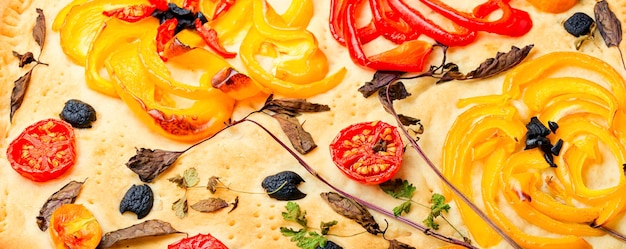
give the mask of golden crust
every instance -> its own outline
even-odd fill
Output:
[[[58,34],[50,29],[55,14],[70,1],[10,0],[8,4],[0,5],[0,80],[4,86],[0,90],[0,135],[0,248],[51,248],[49,233],[38,230],[35,218],[47,198],[70,180],[86,181],[76,201],[92,211],[106,232],[141,222],[133,213],[119,214],[119,200],[131,185],[143,183],[124,165],[138,148],[181,150],[190,145],[164,138],[148,130],[119,99],[102,95],[88,88],[84,82],[84,69],[71,62],[61,51]],[[310,226],[314,227],[322,221],[338,220],[339,224],[331,230],[331,239],[346,248],[387,248],[389,243],[381,237],[364,234],[360,226],[332,211],[319,197],[319,193],[332,190],[303,170],[292,157],[259,128],[247,122],[232,128],[184,154],[175,165],[150,184],[155,193],[154,209],[145,219],[160,219],[171,223],[173,227],[190,235],[209,232],[231,248],[298,248],[279,232],[281,226],[297,228],[296,224],[282,219],[285,203],[261,195],[219,190],[216,196],[231,202],[239,195],[239,207],[230,214],[227,209],[209,215],[191,210],[186,218],[177,218],[170,205],[185,193],[167,180],[192,167],[197,168],[203,185],[210,176],[218,176],[233,189],[250,192],[262,192],[261,183],[263,177],[285,170],[293,170],[305,178],[301,188],[308,196],[298,202],[307,213]],[[329,92],[310,98],[311,102],[329,104],[331,112],[304,115],[301,119],[320,147],[303,158],[323,177],[338,187],[390,210],[400,203],[388,197],[375,186],[361,185],[343,176],[332,163],[327,147],[338,131],[352,123],[377,120],[394,123],[392,117],[385,113],[375,97],[365,99],[355,90],[364,82],[370,80],[373,72],[353,65],[346,50],[334,41],[327,28],[329,1],[315,1],[316,13],[309,28],[316,36],[320,45],[331,60],[331,69],[346,65],[349,72],[342,84]],[[78,159],[76,165],[60,178],[43,183],[36,183],[19,176],[9,165],[5,153],[7,146],[26,126],[45,118],[56,118],[67,99],[78,98],[90,103],[98,112],[98,120],[91,129],[77,130]],[[462,98],[500,93],[503,75],[485,80],[434,85],[432,80],[414,80],[406,86],[413,95],[397,106],[399,112],[421,119],[426,129],[419,143],[437,166],[441,163],[441,149],[447,132],[462,109],[456,108],[456,102]],[[572,12],[582,11],[592,15],[593,0],[584,0],[567,13],[555,15],[536,12],[527,2],[511,1],[532,15],[535,25],[529,34],[515,39],[480,32],[479,41],[466,47],[449,49],[448,59],[459,64],[464,72],[476,67],[485,58],[493,57],[497,51],[508,51],[511,45],[520,46],[536,44],[530,58],[559,50],[574,51],[573,42],[560,25]],[[31,33],[36,15],[35,8],[43,8],[47,18],[47,40],[41,60],[51,65],[36,68],[25,102],[14,118],[13,123],[9,122],[11,86],[27,69],[20,69],[12,52],[39,51]],[[397,177],[408,179],[419,188],[413,200],[420,203],[428,203],[432,192],[444,192],[441,183],[416,154],[407,147],[404,166]],[[436,248],[445,244],[405,225],[374,212],[375,219],[384,227],[385,219],[389,220],[389,229],[386,238],[398,240],[418,248]],[[622,69],[619,55],[614,48],[607,49],[600,38],[580,50],[603,59],[618,69]],[[162,248],[181,239],[185,235],[169,235],[119,244],[116,248]],[[273,118],[254,114],[253,118],[264,125],[284,141],[288,141]],[[237,104],[234,119],[240,118],[262,104],[263,98]],[[598,248],[618,248],[621,243],[607,236],[588,239]],[[191,189],[187,194],[190,203],[211,196],[205,189]],[[417,207],[406,217],[419,223],[426,217],[428,210]],[[448,219],[466,233],[459,214],[452,211]],[[612,6],[621,20],[626,20],[626,3]],[[456,237],[455,230],[443,224],[440,233]],[[436,64],[441,58],[434,58],[429,63]],[[495,247],[506,248],[502,243]]]

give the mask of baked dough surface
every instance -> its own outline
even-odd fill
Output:
[[[51,30],[52,21],[69,0],[48,1],[42,0],[9,0],[0,5],[0,82],[4,85],[0,89],[0,161],[0,248],[51,248],[49,234],[38,229],[35,218],[47,198],[71,180],[86,181],[76,201],[92,211],[106,232],[126,227],[140,222],[133,213],[119,214],[119,202],[130,186],[143,183],[124,165],[138,148],[181,150],[190,145],[164,138],[146,128],[121,100],[104,95],[87,88],[84,78],[84,68],[70,61],[60,48],[59,33]],[[218,176],[236,190],[262,193],[261,182],[264,177],[285,170],[295,171],[306,180],[300,187],[308,196],[298,201],[313,227],[323,221],[336,220],[340,223],[331,229],[338,235],[359,235],[345,237],[334,236],[328,237],[345,248],[388,248],[388,242],[379,236],[367,235],[359,225],[337,214],[319,197],[319,193],[332,190],[309,174],[284,150],[259,128],[251,124],[243,124],[232,128],[183,155],[174,166],[150,184],[155,193],[154,208],[145,219],[158,219],[172,223],[173,227],[188,234],[211,233],[230,248],[297,248],[294,242],[281,235],[279,227],[297,227],[295,223],[284,221],[281,215],[286,203],[269,198],[265,195],[237,193],[221,190],[214,195],[230,201],[239,195],[239,207],[230,214],[227,209],[213,213],[202,213],[190,210],[187,217],[179,219],[169,207],[185,192],[166,180],[192,167],[197,168],[203,185],[210,176]],[[314,1],[316,11],[309,28],[330,60],[331,71],[344,65],[349,72],[341,84],[328,92],[309,98],[311,102],[327,104],[332,108],[329,112],[302,115],[304,126],[314,137],[319,147],[303,158],[322,176],[339,188],[390,210],[399,203],[372,186],[361,185],[349,179],[339,172],[329,156],[328,146],[340,129],[357,122],[380,120],[395,124],[393,118],[384,111],[375,97],[365,99],[355,89],[372,78],[373,71],[356,66],[351,62],[347,50],[335,41],[328,30],[329,0]],[[42,183],[33,182],[17,174],[10,166],[5,154],[8,144],[30,124],[46,118],[57,118],[67,99],[80,99],[89,103],[98,111],[97,119],[92,128],[76,130],[78,158],[76,164],[60,178]],[[405,80],[408,89],[413,95],[396,106],[399,112],[421,119],[426,130],[418,143],[437,166],[441,164],[442,147],[448,130],[462,110],[455,105],[459,99],[500,93],[504,74],[488,79],[435,85],[433,79]],[[581,11],[592,15],[594,0],[582,0],[572,9],[562,14],[540,13],[524,0],[513,0],[511,4],[530,13],[535,27],[527,34],[516,39],[481,32],[476,42],[469,46],[449,49],[448,60],[459,64],[465,73],[500,51],[508,51],[512,45],[520,47],[535,44],[529,60],[554,51],[574,51],[573,38],[563,30],[561,23],[574,12]],[[13,82],[27,70],[18,68],[18,61],[10,52],[40,51],[31,36],[37,8],[43,9],[47,19],[47,37],[41,60],[51,65],[36,67],[24,104],[9,122],[9,101]],[[411,181],[418,189],[413,199],[420,203],[428,203],[433,192],[443,193],[442,183],[411,148],[407,148],[404,165],[397,176]],[[385,219],[390,222],[386,238],[398,240],[418,248],[437,248],[445,244],[394,220],[373,212],[377,221],[384,227]],[[581,52],[603,59],[624,75],[617,48],[606,48],[600,37],[582,47]],[[114,248],[163,248],[181,239],[185,235],[175,234],[121,243]],[[260,97],[237,104],[233,119],[238,119],[262,105],[264,99]],[[587,239],[596,248],[621,248],[623,244],[607,235]],[[266,115],[255,115],[251,118],[260,122],[286,142],[286,138],[275,121]],[[468,232],[453,204],[448,219],[464,232]],[[626,20],[626,4],[614,0],[610,6],[621,20]],[[406,217],[421,222],[429,211],[416,206]],[[467,12],[480,1],[451,1],[445,1]],[[193,189],[188,194],[188,199],[198,200],[213,196],[207,191]],[[440,233],[455,237],[454,230],[443,224]],[[431,57],[429,64],[438,64],[439,55]],[[241,63],[236,59],[231,62],[240,69]],[[582,76],[580,72],[572,71],[570,76]],[[270,1],[276,6],[283,4],[279,1]],[[507,248],[502,242],[496,248]],[[623,231],[625,225],[617,225]]]

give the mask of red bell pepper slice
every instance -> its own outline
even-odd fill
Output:
[[[475,31],[484,31],[492,33],[516,37],[526,34],[532,27],[532,21],[529,14],[527,12],[512,8],[508,3],[508,1],[500,0],[490,0],[482,5],[488,5],[488,7],[484,7],[480,16],[475,16],[470,13],[461,12],[447,5],[439,0],[419,0],[424,4],[445,17],[460,25]],[[502,10],[502,16],[497,20],[493,21],[489,21],[483,18],[495,11],[494,6]]]
[[[423,34],[447,46],[460,46],[467,45],[474,41],[476,37],[476,31],[463,27],[457,27],[457,32],[453,33],[445,30],[441,27],[425,17],[418,11],[410,7],[400,0],[386,0],[391,8],[395,11],[412,27]]]
[[[185,0],[182,5],[183,8],[189,10],[194,13],[197,13],[199,10],[199,0]]]
[[[385,0],[369,0],[370,6],[372,12],[373,22],[378,30],[379,30],[385,38],[397,44],[400,44],[406,41],[417,39],[421,34],[415,30],[395,12],[391,9]]]
[[[215,10],[212,17],[212,20],[214,20],[222,14],[229,10],[231,6],[232,6],[235,4],[235,0],[218,0],[218,2],[216,5]]]
[[[208,23],[203,24],[199,19],[195,19],[195,27],[199,34],[208,46],[216,53],[224,58],[232,58],[236,57],[237,53],[227,51],[219,42],[218,38],[217,33],[214,29],[210,28]]]
[[[167,0],[149,0],[149,3],[153,6],[155,6],[157,10],[162,11],[167,11],[169,8]]]
[[[133,23],[143,19],[152,15],[156,8],[155,6],[141,4],[143,5],[133,5],[115,9],[106,11],[103,11],[103,15],[110,17],[114,17],[124,21]]]
[[[156,46],[157,52],[163,61],[167,61],[167,59],[164,52],[166,47],[167,43],[174,38],[176,26],[178,25],[178,21],[175,17],[167,20],[160,25],[157,29],[156,42]]]
[[[329,16],[330,30],[332,35],[335,40],[344,46],[346,43],[344,37],[344,29],[345,25],[344,20],[347,0],[331,0],[330,17]],[[367,43],[375,39],[381,35],[381,32],[377,28],[373,21],[367,25],[358,29],[357,32],[359,39],[362,43]]]
[[[370,57],[367,56],[363,50],[362,44],[358,36],[356,25],[356,18],[355,18],[357,6],[359,0],[346,0],[346,5],[344,21],[344,36],[346,40],[346,45],[350,53],[352,60],[357,64],[377,70],[399,71],[408,72],[419,72],[423,70],[426,59],[432,50],[432,45],[426,42],[419,40],[408,41],[393,49]]]

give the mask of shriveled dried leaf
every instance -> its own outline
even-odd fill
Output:
[[[39,46],[41,51],[43,50],[43,47],[45,43],[46,31],[46,23],[45,16],[42,9],[37,8],[36,10],[38,14],[38,16],[36,20],[36,23],[33,29],[33,37],[36,42]]]
[[[179,199],[172,204],[172,210],[175,211],[177,217],[182,218],[186,217],[186,216],[188,212],[188,204],[187,199],[183,197]]]
[[[398,117],[401,122],[402,125],[406,126],[415,125],[420,125],[421,127],[421,120],[419,119],[408,116],[402,114],[398,114]]]
[[[384,108],[387,112],[391,114],[393,113],[392,109],[393,101],[398,100],[405,99],[411,95],[406,89],[406,88],[402,82],[394,82],[388,87],[382,88],[378,91],[379,99]]]
[[[351,199],[345,197],[333,192],[327,192],[319,194],[329,205],[334,211],[341,215],[345,217],[353,220],[359,224],[363,227],[370,233],[376,235],[384,232],[380,229],[379,225],[371,214],[364,206],[357,202]]]
[[[124,241],[149,237],[166,235],[178,233],[182,233],[172,227],[170,223],[158,220],[149,220],[147,221],[133,225],[129,227],[106,233],[102,238],[97,248],[102,249],[110,248],[119,242]]]
[[[182,176],[179,174],[173,177],[169,178],[168,177],[168,182],[169,181],[176,184],[178,188],[186,188],[186,187],[183,176]]]
[[[232,204],[232,208],[230,209],[228,213],[232,212],[233,211],[238,207],[239,201],[239,197],[237,196]]]
[[[313,112],[321,112],[330,111],[330,107],[328,105],[313,103],[309,102],[304,99],[271,99],[265,105],[264,109],[272,111],[276,113],[286,114],[292,116],[296,116],[300,113]]]
[[[31,81],[32,71],[33,73],[33,67],[28,72],[19,78],[14,82],[14,86],[12,90],[10,107],[11,105],[10,118],[11,122],[15,113],[21,106],[24,100],[26,93]]]
[[[409,245],[398,241],[394,239],[395,240],[388,240],[390,244],[389,247],[389,249],[414,249],[416,248]]]
[[[300,123],[297,118],[284,114],[276,114],[272,115],[279,123],[282,129],[286,134],[295,150],[302,154],[306,154],[311,151],[317,147],[310,133],[305,130]]]
[[[389,84],[397,80],[405,74],[405,72],[393,71],[377,71],[374,75],[372,81],[366,83],[357,90],[366,98],[377,92],[380,89],[385,87]]]
[[[219,177],[213,176],[211,177],[210,177],[207,185],[207,189],[213,194],[215,194],[217,189],[217,187],[219,184]]]
[[[191,208],[197,211],[202,212],[213,212],[218,211],[225,208],[229,206],[229,204],[224,200],[220,198],[210,198],[202,200],[201,200],[196,203],[191,205]]]
[[[621,43],[622,37],[622,32],[621,23],[615,14],[609,7],[607,0],[597,1],[594,7],[594,13],[597,24],[597,27],[607,47],[617,46]]]
[[[13,51],[13,56],[18,58],[19,62],[19,67],[21,68],[25,67],[24,66],[36,61],[35,57],[34,59],[34,54],[31,52],[26,52],[26,53],[22,55],[15,51]]]
[[[184,152],[176,152],[168,151],[157,149],[155,150],[142,148],[137,150],[137,154],[130,159],[126,164],[126,166],[139,176],[141,181],[149,183],[160,174],[169,168]]]
[[[458,70],[458,66],[455,64],[447,64],[444,68],[445,73],[443,75],[437,83],[441,83],[453,80],[483,79],[488,78],[510,69],[522,62],[527,57],[534,45],[532,44],[520,49],[520,48],[513,46],[510,51],[505,53],[499,51],[495,57],[496,58],[489,58],[483,62],[474,70],[465,75]]]
[[[36,217],[38,226],[41,231],[46,231],[49,225],[51,215],[58,207],[64,204],[69,204],[74,202],[81,189],[84,182],[71,181],[59,190],[49,197],[40,210],[39,215]]]

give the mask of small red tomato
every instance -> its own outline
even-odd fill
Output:
[[[168,249],[229,249],[223,243],[211,235],[209,234],[203,235],[205,234],[199,234],[192,237],[185,238],[173,244],[168,245]]]
[[[102,237],[102,231],[99,223],[91,212],[82,205],[76,204],[64,204],[57,208],[53,213],[50,220],[50,234],[55,248],[60,249],[92,249],[97,247]]]
[[[47,181],[55,178],[61,175],[71,167],[75,162],[76,155],[74,131],[71,125],[61,120],[53,119],[46,119],[35,123],[28,127],[14,140],[9,145],[7,151],[7,157],[12,167],[21,175],[34,181]]]
[[[343,173],[349,177],[361,183],[370,184],[379,184],[391,179],[398,171],[402,163],[402,158],[404,150],[404,145],[400,135],[396,127],[381,121],[374,121],[354,124],[340,131],[330,145],[330,149],[332,160]]]

